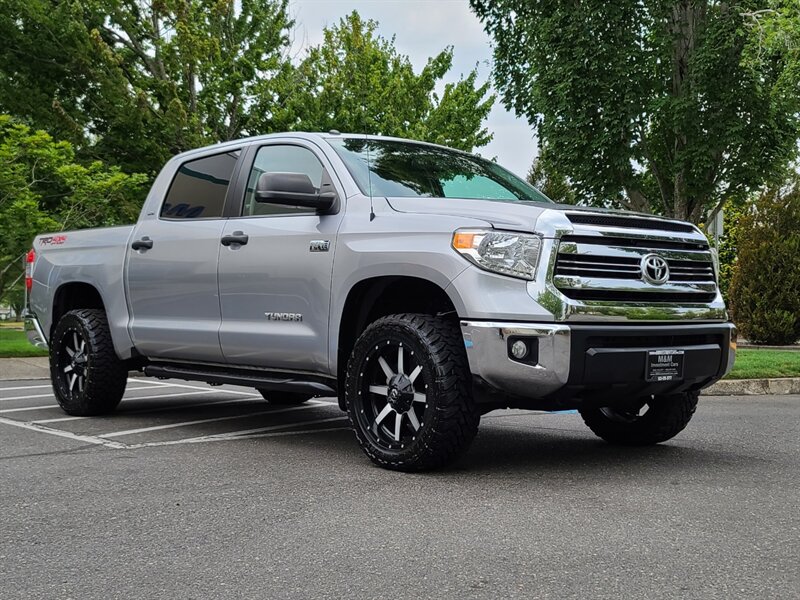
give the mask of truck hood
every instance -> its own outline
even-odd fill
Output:
[[[538,219],[545,213],[586,212],[648,217],[652,219],[655,215],[626,211],[569,205],[564,204],[516,201],[512,202],[477,199],[413,197],[388,197],[387,202],[397,212],[430,214],[481,219],[499,229],[510,229],[534,233]]]
[[[395,211],[406,213],[430,214],[460,217],[467,217],[483,220],[500,229],[511,229],[532,232],[539,216],[546,210],[558,207],[558,205],[532,202],[507,202],[487,200],[447,198],[412,197],[390,197],[386,200]]]

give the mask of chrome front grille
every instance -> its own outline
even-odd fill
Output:
[[[608,235],[565,235],[561,238],[553,272],[553,284],[567,297],[583,301],[704,303],[712,301],[718,295],[711,252],[706,242],[698,240],[653,238],[610,232]],[[664,259],[669,267],[669,279],[663,284],[650,283],[645,277],[641,265],[643,257],[654,254]]]

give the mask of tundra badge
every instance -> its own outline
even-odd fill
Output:
[[[264,312],[265,316],[267,320],[274,321],[303,321],[303,315],[299,313],[272,312],[271,312]]]

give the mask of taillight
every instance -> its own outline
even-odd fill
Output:
[[[25,276],[25,280],[26,288],[29,293],[32,288],[33,281],[32,276],[33,267],[36,257],[36,253],[34,249],[32,249],[26,254]]]

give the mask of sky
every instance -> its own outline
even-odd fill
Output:
[[[428,58],[437,54],[450,44],[454,47],[453,67],[446,77],[444,83],[457,80],[477,66],[481,84],[490,78],[492,53],[489,39],[476,16],[469,10],[468,0],[291,0],[290,10],[297,23],[292,53],[302,56],[303,48],[321,43],[323,27],[338,23],[339,19],[355,9],[362,17],[380,22],[378,33],[388,39],[395,35],[395,45],[399,53],[408,55],[417,73],[421,70]],[[531,128],[524,119],[519,119],[502,107],[498,99],[484,126],[494,135],[493,141],[476,151],[488,158],[496,158],[500,164],[521,176],[526,176],[536,152],[536,144]]]

